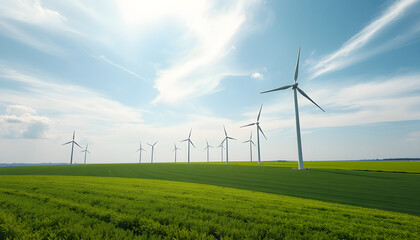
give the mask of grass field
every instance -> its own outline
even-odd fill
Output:
[[[391,172],[402,173],[420,173],[420,161],[309,161],[304,163],[304,168],[330,169],[351,170],[366,171]],[[268,166],[287,167],[296,168],[297,166],[297,162],[263,162],[263,166]],[[245,165],[258,165],[258,162],[232,162],[232,164]]]
[[[58,176],[0,176],[0,239],[12,238],[17,239],[128,239],[136,238],[149,239],[420,239],[420,217],[392,212],[343,205],[246,190],[183,182],[126,178]]]
[[[260,165],[245,163],[220,164],[216,163],[176,164],[117,164],[0,168],[0,239],[14,238],[19,239],[84,239],[128,239],[133,238],[156,239],[344,239],[420,239],[420,174],[381,172],[384,167],[370,165],[371,171],[334,170],[313,168],[309,171],[296,171],[282,163],[265,163]],[[336,163],[344,169],[352,166]],[[409,166],[405,168],[417,169],[419,165]],[[367,170],[365,164],[357,170]]]
[[[411,174],[376,172],[366,172],[339,170],[315,169],[308,171],[299,171],[281,167],[232,165],[227,166],[222,164],[163,164],[115,164],[93,165],[49,166],[5,168],[0,168],[0,175],[6,174],[27,175],[62,175],[85,176],[120,177],[154,179],[207,184],[236,188],[305,198],[379,209],[412,214],[420,216],[420,174]]]

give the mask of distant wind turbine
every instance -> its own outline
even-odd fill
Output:
[[[235,138],[229,137],[226,131],[225,126],[223,126],[224,128],[225,138],[222,142],[221,144],[223,144],[223,142],[226,142],[226,164],[228,164],[228,141],[229,139],[236,140]]]
[[[181,150],[179,147],[178,149],[175,143],[174,144],[174,151],[173,149],[175,156],[175,164],[176,162],[177,150]]]
[[[191,138],[190,140],[192,130],[191,128],[189,135],[187,139],[180,141],[182,142],[187,141],[188,143],[188,164],[190,164],[190,143],[195,149],[195,146],[191,140]]]
[[[259,132],[261,132],[266,140],[268,140],[267,139],[264,133],[259,125],[259,121],[261,114],[262,106],[264,105],[261,105],[257,118],[256,122],[243,126],[241,127],[246,127],[254,125],[256,125],[257,129],[257,141],[258,159],[258,164],[261,164],[260,143]],[[250,144],[251,146],[251,141]],[[251,148],[252,150],[252,145]]]
[[[66,143],[65,143],[61,145],[66,145],[71,143],[72,144],[71,153],[70,165],[72,165],[73,159],[74,144],[75,144],[81,148],[83,148],[74,140],[75,138],[75,132],[74,130],[73,137],[72,141],[70,141]]]
[[[209,162],[209,148],[212,148],[214,146],[209,145],[207,139],[206,142],[207,145],[203,151],[206,151],[207,149],[207,162]]]
[[[299,57],[300,59],[300,49],[299,47],[298,57],[295,71],[294,80],[294,84],[262,92],[260,93],[266,93],[275,91],[284,90],[292,87],[294,94],[295,117],[296,121],[297,144],[298,146],[298,162],[299,160],[298,168],[300,170],[304,170],[303,163],[302,149],[300,128],[299,115],[298,108],[297,91],[314,104],[323,111],[325,112],[322,108],[311,99],[304,91],[299,88],[298,87],[297,78],[298,80]]]
[[[84,152],[84,164],[86,164],[86,157],[87,153],[90,153],[90,151],[88,151],[88,144],[86,144],[86,148],[80,152]]]
[[[249,141],[250,147],[250,160],[252,163],[252,145],[256,146],[255,145],[254,142],[252,140],[252,131],[249,139],[249,140],[242,142],[244,143],[248,143]]]
[[[223,153],[224,147],[223,142],[217,147],[220,148],[221,148],[221,162],[223,162]]]
[[[153,144],[149,144],[148,142],[148,145],[150,145],[152,149],[151,154],[151,163],[153,163],[154,148],[154,146],[159,142],[157,141]]]
[[[139,152],[139,163],[141,163],[141,162],[142,156],[141,158],[142,154],[142,151],[146,151],[144,150],[146,149],[142,148],[141,140],[140,142],[139,149],[135,152]]]

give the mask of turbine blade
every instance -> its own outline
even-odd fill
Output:
[[[194,148],[195,148],[195,146],[192,141],[188,139],[190,143],[191,143]]]
[[[73,141],[76,145],[83,149],[77,142]]]
[[[139,149],[135,152],[141,151],[141,149]]]
[[[275,91],[284,90],[289,88],[293,86],[291,85],[287,85],[289,86],[286,86],[270,90],[259,93],[261,94]]]
[[[294,78],[294,82],[296,83],[298,78],[299,65],[300,53],[300,48],[299,46],[298,57],[296,66]]]
[[[189,140],[190,139],[186,139],[179,142],[184,142]]]
[[[87,154],[88,152],[90,155],[91,152],[87,150]]]
[[[72,141],[70,141],[61,145],[65,145],[71,143],[72,143]]]
[[[221,145],[225,142],[226,138],[221,142],[220,146]]]
[[[250,139],[251,141],[252,138],[252,132],[251,130]]]
[[[148,145],[153,147],[151,144],[147,143]]]
[[[305,97],[318,107],[324,112],[325,112],[322,108],[309,97],[304,91],[297,87],[297,90]]]
[[[227,137],[227,133],[224,125],[223,125],[225,136],[226,137]]]
[[[246,124],[248,125],[241,126],[241,128],[251,126],[256,124],[254,123],[250,123],[252,124]]]
[[[245,141],[242,143],[246,143],[251,141],[249,140]]]
[[[237,140],[237,139],[230,137],[226,137],[229,139],[233,140]]]
[[[261,113],[262,107],[264,105],[261,105],[257,119],[257,123],[259,121]]]
[[[158,142],[157,140],[153,145],[153,146],[157,144]]]
[[[255,146],[256,146],[254,142],[251,140],[250,142]]]
[[[190,138],[192,130],[192,127],[190,130],[189,137],[187,138]]]
[[[263,131],[259,125],[258,126],[258,130],[260,130],[260,131],[263,135],[266,140],[267,140],[267,139]]]

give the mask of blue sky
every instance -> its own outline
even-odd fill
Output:
[[[174,1],[164,0],[70,1],[19,0],[21,1],[0,1],[0,163],[21,162],[69,162],[70,147],[60,145],[71,140],[72,131],[76,129],[76,141],[82,145],[89,144],[92,154],[87,157],[90,163],[136,162],[138,158],[136,151],[141,140],[145,150],[143,159],[150,162],[150,147],[146,144],[156,142],[155,162],[173,161],[173,142],[182,149],[178,154],[178,161],[186,161],[186,144],[181,142],[192,128],[192,140],[197,147],[191,153],[193,162],[205,160],[206,138],[212,146],[218,146],[224,137],[223,124],[230,135],[238,139],[229,143],[230,160],[248,160],[249,145],[243,144],[253,130],[255,142],[255,128],[239,128],[255,120],[262,103],[261,126],[269,140],[261,140],[262,160],[297,160],[293,94],[289,90],[260,95],[261,91],[292,84],[298,50],[301,46],[299,86],[324,109],[325,113],[300,95],[299,100],[304,160],[337,160],[420,156],[420,4],[419,0],[379,1],[261,1],[257,0],[227,1],[188,0]],[[220,149],[211,149],[210,161],[220,161]],[[83,162],[83,155],[77,150],[74,157],[77,164]]]

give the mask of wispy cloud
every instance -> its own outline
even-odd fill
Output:
[[[124,67],[120,65],[115,63],[104,56],[102,55],[98,57],[97,58],[109,64],[126,72],[138,78],[143,80],[148,81],[147,79],[132,71],[131,71]]]
[[[193,97],[198,96],[212,92],[218,85],[223,77],[237,74],[224,58],[231,50],[232,42],[246,22],[247,16],[252,9],[251,6],[256,3],[253,1],[232,1],[224,3],[222,8],[216,8],[212,5],[212,1],[198,1],[194,5],[194,7],[190,7],[191,1],[180,1],[168,14],[168,16],[175,19],[187,27],[185,39],[194,39],[194,45],[190,47],[179,56],[180,60],[165,69],[158,71],[158,76],[155,82],[155,88],[159,91],[159,95],[153,101],[153,103],[173,103],[192,96]]]
[[[413,33],[411,32],[403,36],[405,37],[400,36],[379,47],[373,47],[373,50],[367,50],[361,51],[364,47],[379,35],[385,29],[402,17],[402,16],[410,7],[419,2],[418,0],[398,0],[384,11],[382,15],[381,15],[366,26],[359,32],[342,45],[340,49],[316,61],[308,61],[311,62],[317,62],[311,67],[312,77],[313,78],[317,77],[323,74],[341,69],[369,56],[388,50],[396,46],[404,43],[412,39]],[[417,27],[410,30],[417,34],[420,29]]]

